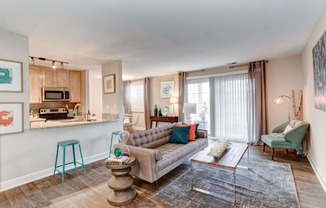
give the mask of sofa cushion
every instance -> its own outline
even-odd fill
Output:
[[[185,144],[189,143],[188,142],[188,138],[189,132],[191,127],[189,126],[174,126],[172,130],[172,135],[170,139],[170,143]]]
[[[291,144],[284,139],[284,137],[269,135],[262,135],[262,137],[261,138],[264,143],[273,148],[291,148]]]
[[[146,130],[138,132],[130,133],[129,138],[127,144],[129,145],[147,148],[155,148],[170,142],[169,141],[172,133],[172,129],[173,125],[171,123],[170,125],[166,125],[156,128]]]
[[[197,139],[196,141],[190,142],[187,144],[181,144],[169,143],[161,146],[156,149],[161,152],[162,158],[162,159],[157,162],[156,167],[156,172],[160,171],[174,163],[185,157],[186,155],[191,154],[196,151],[199,147],[203,145],[207,142],[206,139]]]
[[[181,124],[177,123],[177,124],[174,125],[176,126],[180,126],[178,127],[183,126],[190,126],[190,128],[188,136],[188,141],[195,141],[196,139],[196,131],[197,125],[196,123],[192,124]]]

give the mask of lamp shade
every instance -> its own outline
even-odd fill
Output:
[[[195,113],[197,113],[197,105],[193,103],[184,103],[183,108],[183,113],[197,114]]]
[[[281,96],[277,97],[276,96],[273,100],[273,103],[277,105],[282,105],[284,102],[284,98]]]
[[[291,98],[289,96],[285,95],[281,95],[277,97],[276,96],[273,100],[273,103],[277,105],[282,105],[284,102],[285,101],[284,98],[286,98],[290,100]]]
[[[178,97],[171,97],[170,100],[170,104],[178,104]]]

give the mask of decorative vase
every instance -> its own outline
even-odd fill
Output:
[[[161,109],[161,107],[158,112],[159,116],[162,116]]]
[[[154,116],[157,116],[158,114],[158,109],[156,103],[154,106]]]

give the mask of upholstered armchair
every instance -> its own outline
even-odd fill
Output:
[[[301,121],[296,120],[292,120],[282,124],[279,126],[273,129],[272,134],[268,135],[262,135],[261,138],[263,142],[263,150],[265,153],[265,146],[267,145],[272,148],[272,161],[274,158],[274,149],[277,148],[286,149],[287,153],[289,149],[293,149],[295,151],[295,155],[298,155],[297,154],[296,150],[300,149],[303,140],[309,127],[309,123],[308,123]]]

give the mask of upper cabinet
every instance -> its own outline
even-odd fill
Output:
[[[42,95],[41,91],[42,83],[43,79],[42,78],[43,73],[42,68],[31,66],[30,65],[29,72],[29,79],[30,95],[29,97],[30,103],[41,103],[42,99]]]
[[[60,69],[44,68],[43,69],[43,86],[46,87],[69,87],[69,70]]]
[[[79,71],[69,71],[69,82],[70,88],[69,86],[70,92],[70,102],[80,102],[81,100],[81,72]]]
[[[81,102],[81,80],[82,72],[77,70],[55,69],[33,65],[29,65],[29,75],[30,97],[30,103],[42,103],[42,87],[64,87],[70,89],[70,102],[75,102],[73,103]]]

